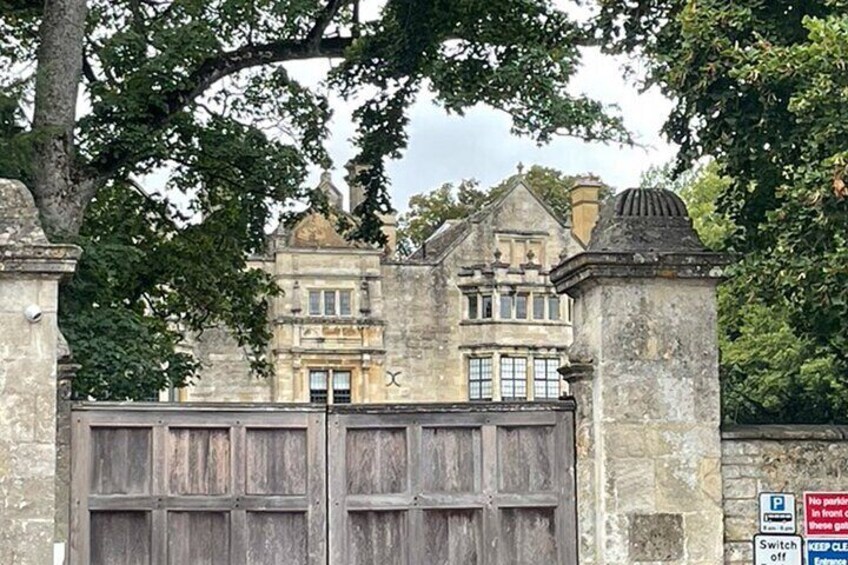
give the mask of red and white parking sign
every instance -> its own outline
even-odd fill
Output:
[[[848,492],[806,492],[804,498],[805,531],[807,536],[822,536],[831,538],[848,537]]]

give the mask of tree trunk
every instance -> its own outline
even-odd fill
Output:
[[[81,78],[87,7],[86,0],[46,0],[40,32],[41,40],[38,52],[33,129],[35,142],[33,184],[31,188],[40,212],[44,228],[51,240],[65,240],[78,235],[86,202],[81,196],[83,192],[75,179],[75,157],[74,132],[78,91]]]

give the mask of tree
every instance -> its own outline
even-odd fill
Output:
[[[838,376],[834,358],[807,337],[800,335],[791,322],[786,301],[766,302],[756,288],[751,288],[737,265],[729,269],[729,277],[718,290],[720,365],[723,418],[730,423],[791,423],[844,422],[848,416],[848,390]],[[720,168],[716,162],[712,162],[673,176],[673,163],[650,169],[643,174],[641,185],[645,187],[660,186],[678,192],[686,203],[696,231],[707,247],[713,250],[726,250],[731,243],[735,227],[731,220],[717,211],[716,202],[726,188],[730,186],[731,180],[718,174]]]
[[[838,394],[848,382],[848,234],[848,191],[845,187],[848,110],[843,101],[848,79],[843,71],[848,37],[848,4],[842,0],[820,0],[805,2],[750,2],[719,0],[635,0],[602,0],[597,27],[612,49],[639,53],[647,64],[647,82],[659,85],[676,103],[664,129],[669,138],[681,146],[676,170],[683,171],[696,159],[712,156],[721,164],[721,172],[732,180],[719,199],[719,210],[732,219],[736,227],[727,247],[742,256],[734,277],[760,303],[783,310],[789,327],[815,359],[822,360]],[[826,410],[814,405],[805,413],[799,403],[792,414],[795,419],[827,421],[845,418],[834,403]],[[745,322],[752,331],[759,324]]]
[[[0,0],[0,129],[0,175],[22,179],[32,190],[48,237],[55,241],[74,241],[86,248],[76,281],[62,290],[60,322],[82,367],[77,393],[110,398],[144,398],[166,385],[180,385],[196,375],[196,366],[176,349],[185,335],[215,324],[227,324],[250,353],[258,374],[268,374],[265,305],[277,288],[267,276],[247,268],[246,256],[264,249],[264,229],[276,210],[310,198],[303,181],[309,165],[331,166],[323,144],[331,115],[328,92],[363,101],[355,114],[358,178],[368,192],[354,236],[375,240],[382,238],[377,213],[389,211],[385,160],[397,157],[406,145],[407,110],[421,88],[429,88],[448,112],[460,112],[481,102],[511,114],[515,131],[543,142],[560,133],[588,139],[630,141],[619,120],[597,101],[569,94],[566,88],[579,63],[578,45],[586,39],[581,28],[547,0],[386,1],[376,19],[362,19],[357,0]],[[336,64],[320,88],[309,88],[295,80],[286,63],[327,58]],[[171,171],[166,197],[141,191],[133,179],[162,168]]]
[[[562,221],[567,221],[571,211],[570,191],[578,177],[567,175],[559,170],[534,164],[526,172],[511,176],[486,190],[481,190],[476,180],[463,180],[457,185],[448,182],[428,193],[415,195],[410,199],[408,212],[399,218],[399,232],[400,252],[407,255],[413,252],[445,222],[449,220],[465,218],[496,199],[520,179],[543,200]],[[604,186],[601,191],[600,200],[607,198],[611,193],[610,187]]]
[[[363,212],[388,208],[383,160],[398,154],[405,144],[406,111],[423,85],[429,86],[446,109],[457,112],[481,102],[511,113],[515,130],[544,142],[559,132],[591,139],[627,139],[619,120],[608,115],[600,103],[565,91],[579,61],[580,28],[550,2],[521,0],[412,2],[408,0],[388,0],[376,20],[360,21],[357,0],[304,0],[296,2],[241,0],[106,1],[102,0],[5,0],[1,26],[11,39],[0,54],[13,69],[37,62],[32,130],[36,135],[32,187],[47,230],[54,238],[77,235],[88,203],[110,181],[172,161],[188,170],[177,170],[177,178],[199,190],[195,172],[203,135],[250,131],[276,121],[296,144],[271,143],[269,148],[292,169],[291,187],[293,195],[305,161],[327,162],[321,143],[329,114],[326,97],[299,84],[280,63],[329,58],[339,62],[328,78],[328,85],[348,98],[365,91],[367,99],[355,114],[359,125],[357,162],[367,166],[358,174],[372,195]],[[90,99],[91,113],[78,121],[76,108],[79,89]],[[17,75],[7,72],[3,82],[22,82]]]
[[[694,167],[680,174],[674,175],[674,163],[667,163],[658,167],[654,166],[643,172],[640,184],[644,188],[657,187],[677,192],[685,202],[695,230],[708,249],[719,251],[727,248],[729,239],[735,228],[734,222],[717,210],[717,200],[730,184],[732,180],[720,174],[720,166],[713,160],[704,165]]]
[[[409,255],[436,231],[445,221],[464,218],[484,206],[490,199],[489,192],[478,188],[479,184],[475,179],[461,181],[458,185],[446,183],[428,193],[413,195],[409,201],[409,211],[399,217],[398,241],[400,255]]]

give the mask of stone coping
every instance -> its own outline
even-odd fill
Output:
[[[810,440],[833,441],[848,441],[848,426],[832,425],[729,425],[722,427],[721,434],[723,440],[751,440],[774,441],[801,441]]]
[[[727,254],[711,252],[657,252],[653,251],[637,252],[598,252],[588,251],[566,259],[552,270],[550,278],[559,294],[578,289],[588,280],[603,278],[632,278],[707,279],[720,280],[724,275],[724,267],[732,261]]]
[[[181,412],[206,412],[210,411],[223,412],[290,412],[344,414],[414,414],[437,413],[481,413],[575,411],[576,405],[574,398],[569,397],[558,400],[503,402],[423,403],[350,404],[332,405],[301,403],[248,403],[158,402],[103,402],[81,401],[72,403],[72,409],[77,412],[121,409],[126,412],[142,411]]]
[[[0,245],[0,276],[7,274],[13,275],[23,273],[40,274],[61,276],[73,273],[76,268],[76,264],[82,253],[81,249],[75,245],[61,244],[35,244],[33,245]]]

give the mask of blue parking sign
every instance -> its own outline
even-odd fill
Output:
[[[759,532],[763,534],[796,534],[796,503],[794,493],[774,493],[764,492],[759,494]]]

